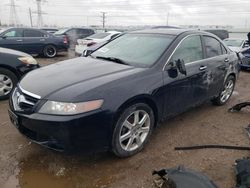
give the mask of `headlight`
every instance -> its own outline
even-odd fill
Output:
[[[87,112],[95,110],[101,108],[102,104],[103,104],[103,100],[92,100],[94,101],[90,101],[79,103],[68,103],[52,101],[48,101],[43,105],[39,111],[39,113],[47,114],[60,115],[73,115]]]
[[[19,57],[21,58],[17,58],[23,63],[29,65],[29,64],[36,65],[38,64],[36,60],[32,57]]]

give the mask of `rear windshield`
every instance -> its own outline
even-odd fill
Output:
[[[175,37],[171,35],[149,34],[125,34],[118,38],[105,45],[90,55],[94,57],[118,58],[131,65],[142,67],[148,67],[154,64],[168,47]]]
[[[242,44],[244,40],[231,39],[227,39],[223,41],[225,42],[224,43],[228,46],[236,47],[240,47]]]
[[[98,34],[94,34],[88,37],[88,38],[95,39],[102,39],[108,36],[109,35],[111,34],[109,33],[96,33]]]

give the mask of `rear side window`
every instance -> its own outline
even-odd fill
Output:
[[[171,59],[171,62],[175,62],[179,60],[183,60],[185,64],[203,59],[203,53],[202,48],[201,37],[199,36],[190,36],[181,42],[181,43],[177,49],[174,53]]]
[[[217,56],[222,55],[222,50],[221,46],[222,47],[220,42],[216,39],[212,37],[208,36],[204,36],[205,47],[205,51],[206,51],[207,58],[209,58]]]
[[[11,30],[7,32],[3,35],[6,37],[22,37],[22,30]]]
[[[24,37],[44,37],[44,34],[42,32],[35,30],[24,30]]]

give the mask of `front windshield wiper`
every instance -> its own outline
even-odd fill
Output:
[[[98,59],[103,59],[108,61],[112,61],[117,63],[126,65],[130,65],[130,64],[121,59],[113,57],[107,57],[99,56],[94,57]]]

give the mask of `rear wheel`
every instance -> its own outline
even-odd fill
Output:
[[[18,81],[18,79],[16,75],[12,72],[6,69],[2,68],[0,68],[0,100],[3,100],[8,98],[11,92],[12,92]]]
[[[133,155],[141,151],[148,140],[150,136],[154,126],[154,114],[151,108],[147,105],[143,103],[139,103],[131,106],[124,110],[117,121],[113,135],[112,144],[112,149],[115,154],[119,157],[128,157]]]
[[[223,89],[220,93],[219,96],[212,100],[212,102],[216,105],[223,105],[228,101],[232,94],[234,90],[235,84],[235,77],[231,75],[227,78],[227,79],[224,85]]]
[[[51,45],[47,45],[44,49],[43,53],[44,51],[44,56],[50,58],[52,58],[56,56],[57,52],[57,50],[55,46]]]

